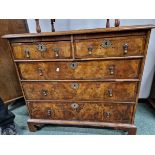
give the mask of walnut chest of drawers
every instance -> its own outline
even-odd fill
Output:
[[[16,67],[30,117],[28,124],[30,131],[35,131],[37,127],[43,124],[54,124],[77,125],[99,127],[111,127],[117,129],[121,129],[128,132],[128,134],[136,134],[136,128],[134,124],[134,120],[139,91],[148,44],[151,29],[155,26],[147,25],[145,26],[137,26],[84,30],[80,30],[64,32],[54,32],[34,34],[28,34],[6,35],[2,37],[9,39],[11,53]]]

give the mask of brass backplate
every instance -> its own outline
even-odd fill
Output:
[[[109,40],[104,40],[101,45],[103,48],[107,48],[111,46],[112,44],[113,43]]]

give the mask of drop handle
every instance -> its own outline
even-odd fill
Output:
[[[110,118],[111,114],[110,112],[105,112],[104,114],[105,118]]]
[[[54,52],[56,57],[60,57],[59,56],[60,49],[58,48],[54,48],[53,50]]]
[[[115,67],[116,66],[112,65],[109,67],[109,71],[110,75],[114,75]]]
[[[124,54],[127,54],[128,52],[128,47],[129,47],[127,43],[126,42],[123,46]]]
[[[43,76],[43,70],[40,68],[38,68],[38,70],[39,76]]]
[[[113,93],[112,89],[109,89],[108,92],[108,96],[111,97],[113,96]]]
[[[41,91],[44,96],[47,96],[48,95],[48,91],[47,90],[43,90]]]
[[[56,72],[60,72],[60,68],[58,66],[56,69]]]
[[[52,110],[50,109],[47,110],[47,115],[50,116],[52,115]]]
[[[29,49],[26,48],[24,51],[25,55],[26,58],[30,58],[30,54]]]
[[[91,55],[93,50],[93,47],[88,47],[88,54]]]

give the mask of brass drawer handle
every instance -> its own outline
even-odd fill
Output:
[[[41,93],[45,96],[49,95],[48,94],[48,91],[46,90],[42,90]]]
[[[108,96],[111,97],[113,96],[113,93],[112,89],[109,89],[108,92]]]
[[[79,107],[80,106],[76,103],[72,103],[71,106],[74,110],[78,109]]]
[[[27,48],[25,49],[24,50],[25,56],[26,58],[30,58],[30,53],[28,48]]]
[[[58,66],[56,69],[56,72],[60,72],[60,68]]]
[[[88,54],[91,55],[92,55],[93,47],[88,47]]]
[[[114,75],[115,67],[116,66],[112,65],[110,66],[109,67],[109,71],[110,75]]]
[[[53,117],[54,113],[52,109],[48,109],[47,112],[47,116],[49,117]]]
[[[106,48],[110,47],[112,44],[113,43],[109,40],[104,40],[101,45],[101,47]]]
[[[55,54],[56,57],[59,57],[60,49],[58,48],[54,48],[53,50]]]
[[[128,52],[128,44],[126,42],[123,46],[124,54],[127,54]]]
[[[77,62],[72,62],[70,65],[71,70],[72,69],[76,69],[78,65]]]
[[[105,112],[104,115],[105,118],[110,118],[111,114],[110,112]]]
[[[43,76],[43,70],[40,68],[38,68],[38,70],[39,76]]]
[[[51,116],[52,111],[51,110],[47,110],[47,115],[50,116]]]
[[[74,89],[78,89],[79,88],[79,84],[77,83],[72,83],[71,87]]]

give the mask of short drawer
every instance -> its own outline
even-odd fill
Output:
[[[70,120],[89,121],[100,121],[104,122],[121,123],[131,123],[132,113],[133,109],[133,105],[129,104],[121,103],[112,104],[108,103],[104,103],[86,102],[88,103],[82,102],[34,102],[29,102],[28,106],[30,115],[31,118],[36,119],[40,119],[59,120]]]
[[[135,59],[133,60],[115,60],[97,61],[93,61],[73,62],[39,62],[23,63],[19,63],[18,65],[21,78],[21,79],[26,80],[66,80],[76,79],[83,80],[81,79],[89,80],[110,79],[135,79],[139,78],[139,73],[140,69],[141,59]]]
[[[79,100],[79,101],[83,100],[88,101],[92,100],[101,101],[105,100],[112,101],[135,101],[136,97],[137,86],[138,82],[84,82],[86,81],[78,82],[65,82],[62,81],[58,82],[23,82],[23,86],[26,98],[26,99],[31,100]]]
[[[33,60],[38,59],[58,59],[71,58],[72,56],[71,47],[71,43],[66,41],[62,41],[58,42],[47,42],[29,43],[12,43],[12,47],[13,51],[14,59],[25,59],[27,60],[32,59]]]
[[[143,55],[144,50],[145,46],[145,37],[141,36],[134,36],[130,37],[123,37],[111,38],[97,39],[83,40],[79,40],[75,41],[75,48],[76,46],[75,53],[75,57],[78,58],[93,58],[112,57],[118,57],[131,56],[135,56],[139,55],[139,56]]]

